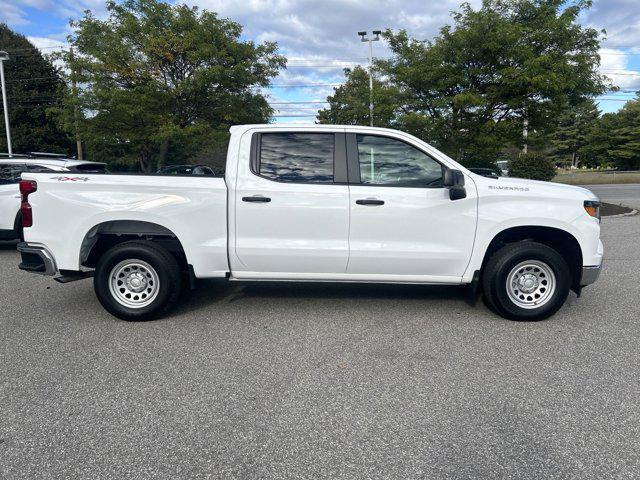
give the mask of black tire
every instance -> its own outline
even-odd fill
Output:
[[[555,250],[543,244],[531,241],[523,241],[504,246],[491,256],[482,273],[482,284],[484,301],[490,309],[507,319],[522,321],[537,321],[546,319],[552,316],[562,307],[568,296],[572,282],[572,277],[570,269],[563,257]],[[551,269],[555,277],[555,290],[549,296],[545,303],[539,307],[523,308],[513,301],[507,289],[507,279],[511,271],[519,264],[526,261],[543,262]]]
[[[179,297],[182,289],[182,277],[180,267],[174,256],[170,254],[167,250],[151,241],[130,241],[116,245],[102,255],[97,264],[94,277],[94,290],[100,302],[109,313],[123,320],[132,321],[143,321],[157,318],[165,314],[175,303]],[[110,289],[111,275],[114,268],[127,260],[140,260],[152,268],[151,272],[157,276],[154,293],[156,297],[146,305],[131,307],[123,304]],[[149,282],[151,288],[154,282]]]

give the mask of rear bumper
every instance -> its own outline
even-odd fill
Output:
[[[36,244],[31,244],[25,242],[19,243],[17,249],[21,254],[22,260],[19,265],[19,269],[33,273],[52,276],[57,273],[57,268],[55,260],[52,254],[45,246]]]
[[[591,266],[583,267],[580,285],[582,287],[590,285],[596,282],[601,272],[602,268],[602,264],[596,266]]]

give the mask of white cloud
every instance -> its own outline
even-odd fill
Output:
[[[640,2],[637,0],[595,0],[592,8],[585,13],[583,22],[597,29],[605,29],[607,33],[604,46],[610,48],[638,47],[640,44]]]
[[[407,29],[411,35],[421,38],[432,38],[444,24],[451,23],[450,12],[458,8],[462,0],[442,0],[438,2],[426,2],[422,0],[405,0],[401,2],[392,0],[251,0],[244,2],[223,0],[188,0],[187,3],[214,11],[243,25],[243,35],[258,42],[275,40],[288,59],[289,68],[274,80],[274,84],[298,84],[341,83],[344,79],[343,68],[367,63],[368,51],[367,45],[361,42],[357,31],[390,28],[394,30]],[[330,85],[287,90],[271,89],[270,92],[291,99],[303,98],[307,100],[325,99],[333,90]],[[293,105],[286,108],[286,114],[313,114],[320,105]],[[390,55],[383,41],[374,44],[374,56],[382,57]],[[303,117],[295,121],[310,123],[314,121],[314,117]],[[472,0],[471,5],[480,5],[480,0]]]
[[[29,22],[24,11],[17,5],[13,3],[5,2],[0,2],[0,22],[6,23],[10,26],[19,26],[28,24]]]
[[[67,46],[67,42],[58,38],[54,37],[47,37],[29,36],[26,38],[38,48],[42,50],[46,53],[55,50],[55,51],[60,50]]]
[[[277,84],[297,84],[340,83],[343,79],[342,68],[358,63],[366,63],[368,52],[367,45],[360,42],[356,31],[378,29],[407,29],[412,36],[422,39],[432,39],[443,25],[452,23],[450,12],[458,9],[463,0],[441,0],[434,2],[417,0],[170,0],[174,3],[181,2],[218,12],[220,16],[232,19],[243,26],[243,37],[257,42],[276,41],[281,51],[288,57],[290,68],[273,81]],[[581,23],[608,31],[608,38],[602,50],[602,70],[613,79],[615,84],[626,90],[640,88],[640,76],[634,76],[630,54],[640,54],[640,0],[595,0],[592,8],[581,17]],[[105,16],[105,0],[0,0],[0,21],[4,21],[20,30],[20,25],[37,24],[38,18],[30,18],[27,12],[36,9],[40,15],[49,15],[60,19],[60,34],[45,37],[31,37],[39,47],[57,46],[67,33],[68,18],[80,18],[84,9],[90,9],[99,17]],[[324,98],[333,91],[330,86],[315,86],[308,88],[283,89],[277,88],[269,90],[271,97],[296,100]],[[381,57],[390,54],[383,41],[374,44],[374,55]],[[471,6],[479,7],[481,0],[471,0]],[[300,107],[296,111],[307,111],[308,107]]]
[[[629,54],[623,50],[619,49],[604,48],[600,50],[601,60],[601,65],[600,69],[602,73],[611,79],[616,86],[625,91],[633,91],[640,90],[640,71],[629,68]]]
[[[38,18],[44,15],[49,16],[53,16],[61,20],[61,30],[64,30],[69,19],[81,16],[83,11],[89,9],[98,15],[102,15],[106,11],[105,0],[0,0],[0,22],[5,22],[11,27],[19,27],[23,25],[33,24],[37,24]],[[37,18],[29,18],[29,9],[33,9],[39,12]]]
[[[429,38],[436,34],[439,28],[450,21],[450,12],[459,6],[461,0],[444,0],[428,4],[422,0],[406,0],[402,2],[387,0],[298,0],[251,0],[247,2],[231,2],[227,0],[190,0],[188,3],[219,12],[221,16],[230,18],[242,24],[248,37],[260,40],[276,40],[287,55],[331,59],[347,57],[367,57],[366,47],[359,40],[356,31],[391,28],[395,30],[405,28],[412,34],[421,38]],[[472,0],[471,4],[478,5],[481,0]],[[376,45],[376,49],[380,55],[381,45]]]

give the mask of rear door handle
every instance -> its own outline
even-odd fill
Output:
[[[242,197],[242,201],[246,202],[259,203],[267,203],[271,201],[271,198],[258,195],[254,196],[246,197]]]
[[[359,199],[361,200],[356,200],[356,204],[361,205],[371,205],[375,206],[384,205],[385,202],[383,200],[373,199]]]

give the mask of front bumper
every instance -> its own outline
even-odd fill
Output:
[[[581,288],[582,287],[590,285],[596,282],[601,272],[602,268],[602,264],[596,266],[587,266],[582,268],[582,274],[580,284]]]
[[[52,276],[57,273],[57,268],[55,260],[52,253],[43,245],[24,243],[19,243],[17,248],[21,255],[21,262],[19,265],[19,269],[33,273]]]

